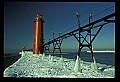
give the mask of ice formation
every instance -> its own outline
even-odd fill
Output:
[[[60,62],[64,62],[63,56],[61,54]]]
[[[50,61],[53,61],[53,56],[51,56]]]
[[[51,59],[51,55],[49,53],[49,61]]]
[[[74,59],[70,59],[64,58],[64,62],[59,62],[59,61],[61,57],[58,57],[54,56],[49,57],[48,55],[44,56],[43,60],[42,57],[44,55],[36,55],[31,53],[33,52],[29,52],[25,51],[27,52],[22,52],[22,55],[20,59],[12,65],[5,69],[3,75],[5,77],[17,77],[15,78],[22,77],[29,77],[34,78],[38,77],[39,79],[39,77],[44,78],[114,78],[115,76],[115,67],[111,65],[107,65],[98,63],[96,63],[98,67],[98,70],[102,70],[100,71],[95,71],[91,69],[91,62],[88,62],[84,61],[77,56],[77,58],[75,62]],[[80,69],[82,70],[80,73]],[[53,58],[53,57],[54,57],[54,61]],[[95,68],[94,66],[93,69]],[[75,72],[76,71],[78,72]]]
[[[74,69],[75,72],[81,72],[80,59],[78,55],[77,56],[77,57]]]
[[[99,71],[97,65],[95,58],[96,57],[93,57],[94,63],[93,61],[94,69],[95,71]]]
[[[45,53],[43,53],[42,58],[43,60],[45,57]]]

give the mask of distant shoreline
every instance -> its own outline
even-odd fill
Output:
[[[94,53],[115,53],[115,51],[111,50],[93,50]],[[91,51],[87,51],[87,53],[91,53]]]

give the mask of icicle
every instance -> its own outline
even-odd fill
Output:
[[[94,57],[93,56],[94,64],[94,68],[97,72],[98,70],[98,68]]]
[[[61,54],[60,62],[64,62],[63,56]]]
[[[49,61],[51,57],[50,53],[48,59],[49,57]]]
[[[91,66],[91,70],[94,70],[94,63],[92,61]]]
[[[45,53],[43,53],[42,58],[43,60],[45,57]]]
[[[24,56],[25,52],[23,50],[22,52],[22,56]]]
[[[99,71],[97,66],[94,56],[93,58],[93,62],[91,64],[91,69],[95,71]]]
[[[53,56],[51,56],[51,60],[49,61],[53,61]]]
[[[80,59],[78,55],[77,56],[77,57],[74,69],[75,72],[81,72],[80,61]]]

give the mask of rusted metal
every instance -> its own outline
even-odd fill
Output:
[[[44,47],[42,46],[43,44],[43,26],[44,20],[43,22],[42,16],[39,12],[38,14],[37,12],[36,17],[34,21],[34,37],[33,50],[33,54],[42,54],[44,50]]]

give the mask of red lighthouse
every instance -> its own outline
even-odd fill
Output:
[[[34,39],[33,50],[33,54],[42,54],[44,50],[44,47],[42,46],[43,44],[43,26],[44,20],[43,22],[42,16],[39,12],[38,14],[37,12],[36,17],[34,21]]]

